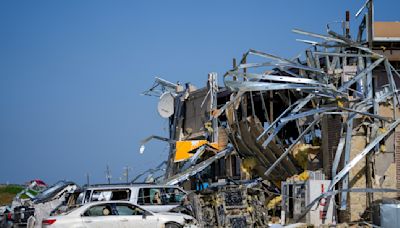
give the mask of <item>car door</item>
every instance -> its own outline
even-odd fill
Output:
[[[113,209],[112,204],[105,203],[103,204],[98,204],[90,207],[83,213],[81,218],[83,223],[84,227],[89,228],[97,228],[122,227],[120,223],[121,223],[118,217]]]
[[[116,203],[115,206],[115,210],[117,214],[118,212],[118,218],[120,222],[121,226],[120,225],[121,228],[140,227],[147,228],[147,227],[151,228],[155,228],[158,227],[158,218],[150,212],[147,211],[135,205],[127,203]]]

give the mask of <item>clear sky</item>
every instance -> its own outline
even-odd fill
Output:
[[[2,0],[0,7],[0,182],[22,183],[34,178],[40,178],[51,184],[60,179],[68,179],[81,184],[85,182],[85,174],[90,172],[91,182],[105,182],[105,168],[109,163],[114,182],[119,182],[124,166],[132,167],[131,176],[148,168],[154,167],[167,158],[166,144],[159,142],[149,143],[144,154],[139,154],[139,141],[152,134],[167,136],[167,121],[158,116],[156,110],[157,98],[143,96],[139,94],[151,86],[156,75],[171,81],[191,82],[199,87],[205,86],[208,72],[217,72],[220,76],[231,67],[233,57],[239,58],[249,47],[285,57],[293,57],[307,46],[294,40],[302,37],[292,33],[292,27],[325,34],[326,23],[343,20],[346,8],[350,10],[352,19],[355,13],[363,4],[365,0],[336,0],[326,1],[318,0],[234,1],[230,0],[208,1],[108,1],[98,0],[30,1]],[[375,20],[399,21],[399,0],[375,1]]]

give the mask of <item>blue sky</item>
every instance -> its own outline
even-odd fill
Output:
[[[60,179],[72,180],[80,184],[84,183],[86,173],[90,173],[92,182],[105,182],[105,168],[108,163],[112,171],[113,182],[119,182],[124,166],[132,167],[131,176],[146,169],[157,165],[167,158],[166,144],[158,142],[148,143],[145,154],[140,155],[138,151],[140,140],[152,134],[167,136],[167,121],[158,116],[156,109],[157,99],[139,94],[151,86],[156,75],[171,81],[190,82],[199,87],[205,86],[208,72],[217,72],[220,76],[231,67],[233,57],[239,58],[249,47],[285,57],[293,57],[306,47],[302,43],[295,42],[295,38],[304,38],[292,33],[291,28],[299,28],[324,34],[327,23],[344,19],[346,9],[350,9],[352,18],[365,1],[329,1],[314,0],[298,1],[283,0],[277,1],[117,1],[88,0],[54,1],[0,1],[0,168],[0,182],[22,183],[34,178],[41,178],[51,184]],[[382,21],[399,21],[400,1],[375,1],[375,19]]]

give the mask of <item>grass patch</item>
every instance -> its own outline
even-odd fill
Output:
[[[6,205],[10,204],[17,193],[21,192],[24,188],[20,186],[16,185],[9,185],[5,186],[0,186],[0,205]]]

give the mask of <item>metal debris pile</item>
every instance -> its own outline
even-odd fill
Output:
[[[266,227],[268,224],[268,212],[265,206],[266,200],[261,184],[248,189],[245,185],[237,186],[221,186],[205,190],[200,194],[191,194],[193,204],[196,205],[194,212],[196,218],[203,218],[202,220],[204,224],[213,224],[220,227],[246,227],[250,225],[254,225],[257,227]]]
[[[350,192],[359,192],[366,195],[366,207],[372,207],[377,199],[375,192],[397,194],[398,190],[385,182],[385,175],[394,162],[394,132],[400,121],[397,117],[399,99],[397,85],[400,81],[400,75],[385,55],[377,52],[363,40],[360,34],[357,40],[352,40],[348,34],[341,35],[331,30],[325,35],[294,29],[295,33],[308,37],[313,40],[298,40],[310,45],[303,56],[290,59],[251,49],[245,53],[239,62],[233,61],[233,68],[223,75],[224,86],[218,86],[216,73],[209,74],[207,86],[199,90],[190,84],[180,85],[158,78],[152,88],[144,93],[161,97],[158,109],[161,116],[169,119],[169,138],[153,136],[169,143],[170,150],[164,184],[180,184],[187,189],[201,190],[221,181],[229,185],[230,181],[257,180],[277,190],[274,196],[282,194],[282,182],[304,172],[314,176],[316,172],[323,172],[323,179],[309,179],[324,181],[317,195],[299,203],[299,214],[293,217],[293,208],[288,209],[282,222],[311,221],[304,216],[312,209],[319,211],[319,224],[346,222],[353,221],[350,209],[355,201],[349,201]],[[307,178],[303,182],[296,180],[300,185],[299,195],[304,194],[309,182]],[[321,201],[332,202],[334,210],[328,210],[322,206]],[[357,185],[359,177],[363,177],[363,185]],[[271,192],[265,192],[266,198],[273,198]],[[197,207],[204,208],[207,203],[203,201]],[[288,197],[297,197],[291,189]],[[215,215],[218,215],[218,207],[214,203]],[[216,225],[221,224],[216,218],[212,223]],[[282,201],[282,207],[287,209],[286,201]],[[358,175],[351,173],[356,166]],[[369,221],[373,218],[369,215],[365,219]],[[360,25],[361,33],[365,25]],[[205,216],[210,219],[218,216]]]

